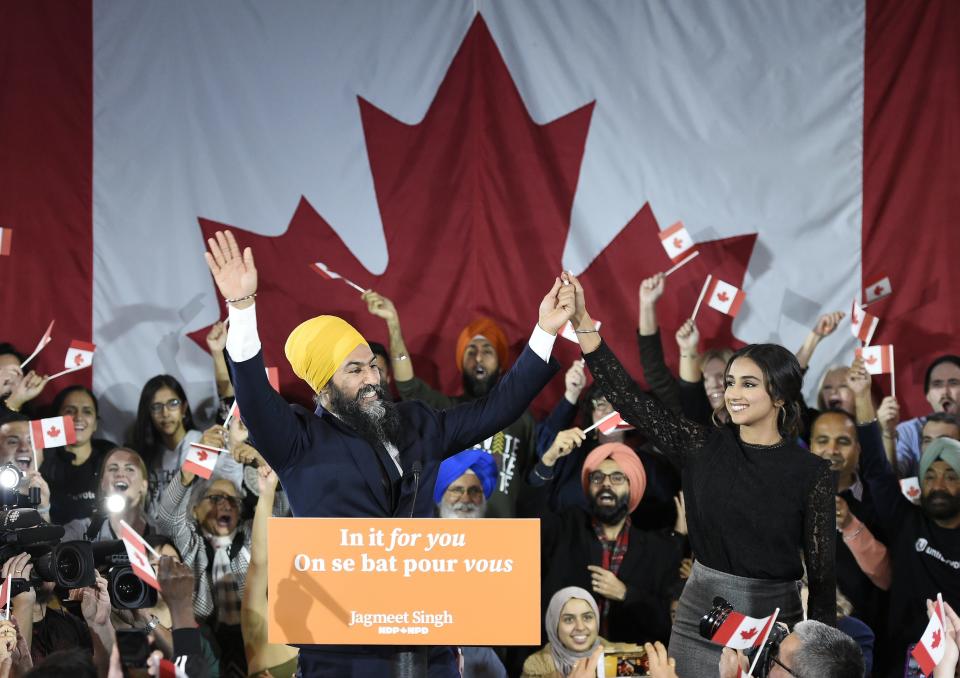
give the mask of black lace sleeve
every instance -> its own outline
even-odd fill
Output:
[[[836,627],[836,594],[835,547],[836,531],[834,482],[828,464],[823,464],[807,497],[804,515],[804,556],[809,584],[808,617]]]
[[[606,343],[602,342],[596,350],[584,356],[591,373],[606,397],[623,418],[656,444],[677,466],[683,466],[688,455],[701,449],[706,439],[708,429],[671,412],[656,400],[644,392],[628,374]]]

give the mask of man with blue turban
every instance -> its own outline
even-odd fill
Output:
[[[434,490],[434,498],[440,518],[484,518],[486,511],[486,501],[495,489],[498,476],[498,471],[496,463],[488,451],[476,448],[465,450],[444,460],[440,466]]]

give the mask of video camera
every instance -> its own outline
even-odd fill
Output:
[[[752,663],[759,651],[760,656],[753,674],[757,678],[767,678],[773,663],[773,658],[778,655],[781,642],[790,634],[786,626],[780,623],[776,623],[771,630],[767,640],[760,648],[753,647],[743,652]],[[734,608],[728,601],[718,595],[713,600],[713,607],[704,614],[699,623],[699,634],[706,639],[711,640],[714,636],[729,614]]]
[[[40,503],[39,488],[29,488],[29,502],[33,507],[18,506],[26,498],[17,491],[25,476],[14,464],[3,464],[0,470],[0,564],[15,556],[25,552],[30,554],[33,567],[30,579],[12,579],[11,597],[51,581],[63,589],[73,589],[97,585],[95,571],[100,571],[107,580],[112,607],[130,609],[152,607],[157,604],[157,592],[135,575],[130,565],[122,540],[96,542],[80,541],[61,541],[65,531],[62,526],[45,522],[35,507]]]

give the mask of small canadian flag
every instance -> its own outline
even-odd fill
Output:
[[[679,221],[674,224],[659,234],[661,242],[668,256],[675,263],[679,262],[689,250],[693,248],[695,244],[691,236],[682,223]]]
[[[761,644],[766,637],[768,628],[774,619],[774,614],[764,618],[752,618],[735,611],[730,611],[711,639],[714,643],[735,649],[747,649]]]
[[[864,291],[865,303],[871,303],[889,295],[892,293],[892,286],[889,277],[885,277],[880,280],[872,284],[865,286]]]
[[[894,362],[894,350],[893,345],[875,345],[856,349],[856,355],[862,358],[865,367],[870,374],[877,374],[892,373]]]
[[[220,454],[220,450],[216,448],[196,443],[191,443],[190,448],[183,464],[183,469],[199,476],[205,479],[209,479],[212,475]]]
[[[938,599],[934,604],[934,612],[931,616],[928,624],[920,640],[914,648],[911,654],[918,664],[923,674],[929,676],[944,658],[945,648],[943,613],[938,594]]]
[[[854,336],[869,346],[878,324],[879,319],[863,310],[858,303],[854,301],[851,308],[851,331]]]
[[[568,321],[561,330],[560,336],[574,343],[579,344],[578,336],[570,321]],[[595,329],[599,330],[602,323],[599,321],[595,321]]]
[[[915,477],[904,478],[899,481],[902,493],[908,500],[915,504],[919,505],[920,502],[921,490],[918,477],[914,476]]]
[[[601,433],[607,435],[621,427],[629,427],[619,414],[618,412],[613,412],[598,423],[597,427]]]
[[[711,282],[706,294],[707,302],[709,306],[732,317],[737,315],[745,299],[745,293],[740,289],[715,277]]]
[[[0,256],[9,256],[11,252],[12,231],[8,228],[0,227]]]
[[[147,550],[149,546],[138,533],[126,523],[121,521],[120,536],[124,544],[130,564],[136,575],[143,581],[159,591],[160,587],[156,574],[147,557]]]
[[[60,447],[77,442],[73,418],[60,416],[30,421],[30,428],[32,439],[35,449],[47,449]]]
[[[311,268],[322,277],[329,280],[340,279],[342,278],[342,276],[328,268],[323,262],[315,262]]]
[[[77,340],[72,340],[66,354],[64,366],[67,369],[77,369],[92,366],[93,356],[96,348],[94,344]]]

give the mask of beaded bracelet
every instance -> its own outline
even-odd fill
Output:
[[[225,302],[229,304],[231,303],[235,303],[249,299],[254,299],[257,295],[256,293],[253,293],[239,298],[231,299],[225,299]]]

